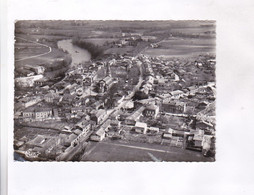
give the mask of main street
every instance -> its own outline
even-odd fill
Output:
[[[60,154],[56,159],[58,161],[68,161],[73,159],[75,155],[80,153],[86,146],[87,142],[86,142],[87,140],[93,132],[91,131],[89,132],[88,133],[81,136],[78,144],[74,146],[72,145],[67,148],[64,152],[65,153]]]
[[[67,161],[72,159],[73,157],[84,149],[87,142],[86,142],[89,137],[93,132],[91,130],[87,135],[83,136],[82,137],[78,144],[75,146],[71,146],[65,150],[65,152],[59,156],[58,156],[57,160],[60,161]],[[138,64],[140,72],[138,84],[134,87],[131,93],[116,107],[110,110],[107,110],[107,113],[104,119],[103,123],[98,126],[97,129],[105,123],[110,116],[114,113],[118,111],[129,102],[134,95],[135,93],[140,87],[143,81],[143,78],[142,63]],[[95,149],[96,145],[96,143],[94,146]]]

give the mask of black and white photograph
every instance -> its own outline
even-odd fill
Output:
[[[160,162],[164,161],[189,162],[214,162],[216,155],[216,123],[215,119],[216,97],[216,20],[148,20],[142,21],[116,20],[19,20],[15,22],[15,37],[14,53],[15,57],[14,82],[14,137],[13,144],[15,161],[98,161],[102,162],[135,161],[145,161]]]
[[[254,60],[253,15],[254,1],[218,0],[155,0],[92,0],[44,0],[0,0],[0,15],[0,54],[0,191],[0,195],[130,195],[134,194],[157,195],[254,195],[253,113],[254,103]]]

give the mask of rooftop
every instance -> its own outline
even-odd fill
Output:
[[[135,127],[147,128],[147,124],[142,122],[138,122],[138,120],[135,125]]]

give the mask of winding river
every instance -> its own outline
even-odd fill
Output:
[[[72,61],[71,66],[72,66],[76,65],[80,63],[89,61],[91,58],[91,54],[86,50],[72,44],[72,40],[70,39],[66,40],[61,40],[57,42],[57,44],[58,48],[64,50],[62,51],[67,51],[71,56],[72,57]]]

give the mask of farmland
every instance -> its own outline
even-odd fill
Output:
[[[140,52],[152,56],[160,56],[167,57],[174,56],[178,57],[187,56],[210,52],[214,53],[215,43],[215,27],[213,22],[203,21],[194,21],[190,22],[186,21],[179,22],[171,21],[143,21],[142,23],[133,21],[127,21],[123,23],[120,21],[51,21],[46,23],[35,21],[31,21],[28,23],[22,21],[16,22],[15,34],[17,37],[21,37],[26,39],[46,45],[52,48],[52,51],[46,55],[18,62],[15,63],[16,67],[25,64],[39,64],[50,63],[53,59],[65,56],[66,54],[58,49],[56,41],[69,39],[73,37],[78,37],[85,41],[93,44],[101,48],[106,55],[115,54],[125,54],[136,55]],[[48,47],[39,46],[33,43],[26,42],[16,39],[15,50],[15,59],[17,60],[24,57],[42,54],[48,51]],[[132,36],[136,36],[137,33],[146,36],[152,36],[155,38],[152,42],[158,42],[158,48],[153,48],[149,46],[149,42],[141,41],[132,41],[133,45],[129,45],[118,47],[114,44],[121,40],[123,40]]]
[[[171,147],[161,145],[141,143],[134,142],[130,143],[131,142],[109,141],[105,141],[98,143],[90,142],[85,151],[85,152],[81,158],[81,161],[140,161],[141,158],[143,162],[144,161],[152,161],[150,160],[159,161],[198,161],[202,158],[203,161],[213,161],[213,159],[202,157],[201,153],[199,153],[192,151],[185,150],[181,148]]]
[[[158,44],[158,48],[149,48],[142,53],[144,54],[154,56],[174,57],[175,56],[182,57],[208,53],[215,53],[215,40],[210,38],[210,39],[187,38],[181,38],[175,37],[173,38],[169,38],[162,41]]]

